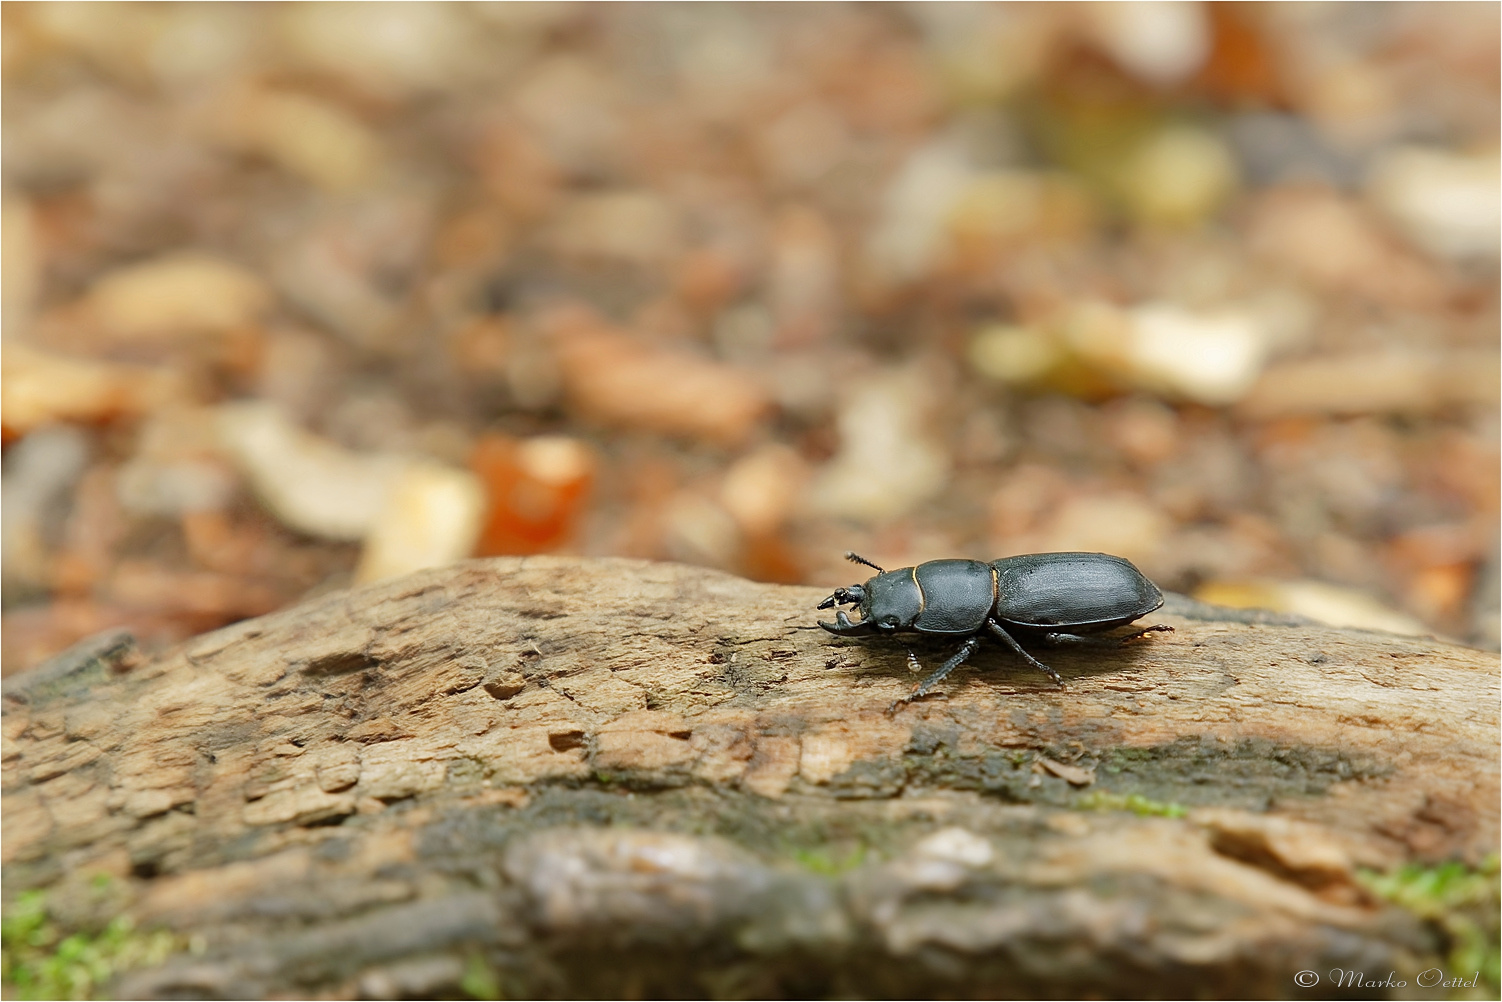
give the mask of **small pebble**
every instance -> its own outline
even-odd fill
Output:
[[[665,262],[678,248],[680,243],[679,222],[673,206],[656,194],[642,191],[618,191],[577,197],[570,201],[550,231],[549,242],[561,255],[585,261],[617,262],[645,267]]]
[[[1119,181],[1133,215],[1143,222],[1181,226],[1197,224],[1215,212],[1236,187],[1236,163],[1227,145],[1216,136],[1202,129],[1182,126],[1171,126],[1147,137],[1122,165]]]
[[[1095,40],[1123,69],[1144,82],[1156,85],[1169,85],[1186,79],[1201,67],[1211,52],[1212,28],[1207,11],[1201,5],[1163,0],[1139,0],[1133,3],[1104,4],[1088,8],[1088,25]]]
[[[97,282],[86,295],[85,308],[111,337],[124,340],[141,340],[221,333],[251,323],[270,306],[272,295],[265,281],[249,269],[222,259],[197,252],[171,255],[116,269]]]
[[[260,90],[247,93],[225,111],[233,123],[233,141],[241,147],[270,159],[292,173],[332,193],[353,192],[374,182],[385,158],[377,135],[351,113],[330,101],[288,90]]]
[[[488,673],[482,682],[482,687],[494,698],[500,700],[508,699],[525,689],[526,677],[520,672],[509,669],[500,669]]]
[[[307,70],[335,74],[347,82],[382,97],[394,98],[441,90],[462,80],[478,55],[474,46],[476,31],[464,7],[397,4],[368,7],[308,4],[279,9],[280,33],[290,42],[291,56]]]
[[[916,370],[895,370],[865,378],[851,388],[838,413],[840,450],[815,478],[810,501],[817,510],[829,516],[867,522],[895,518],[936,495],[948,480],[951,462],[944,448],[924,426],[935,403],[932,385]]]
[[[235,490],[236,478],[220,463],[205,459],[183,458],[163,462],[138,457],[121,466],[117,479],[118,494],[123,509],[134,516],[180,516],[187,513],[219,510],[225,507]]]
[[[775,179],[786,185],[802,185],[817,181],[841,163],[849,155],[852,138],[847,124],[833,108],[819,100],[809,100],[795,106],[772,121],[759,135],[758,150],[761,159]]]
[[[377,197],[371,194],[328,200],[320,213],[283,239],[268,268],[281,294],[317,323],[360,351],[389,352],[410,332],[401,325],[404,305],[402,276],[407,275],[425,251],[436,208],[421,192],[402,189]]]
[[[1238,408],[1246,416],[1263,419],[1302,415],[1407,414],[1435,414],[1457,405],[1494,408],[1502,397],[1498,352],[1487,349],[1455,350],[1432,349],[1420,351],[1383,350],[1314,357],[1277,364],[1265,371]]]
[[[363,583],[390,578],[463,559],[472,555],[480,532],[485,503],[483,486],[471,472],[425,462],[409,464],[390,485],[383,506],[366,534],[355,581]]]
[[[691,489],[684,489],[666,503],[662,517],[665,547],[670,558],[684,562],[726,568],[733,566],[739,554],[742,538],[737,522],[719,503]]]
[[[1292,186],[1267,192],[1254,205],[1245,231],[1247,245],[1259,259],[1284,268],[1321,292],[1354,293],[1373,301],[1403,307],[1433,309],[1443,301],[1444,290],[1437,275],[1417,256],[1404,251],[1363,205],[1345,196],[1319,188]]]
[[[1178,417],[1172,409],[1157,401],[1139,397],[1108,405],[1103,414],[1103,430],[1105,437],[1133,463],[1142,466],[1153,466],[1171,458],[1181,447],[1181,436]]]
[[[1253,385],[1264,364],[1268,341],[1256,317],[1247,312],[1230,309],[1214,312],[1192,312],[1173,305],[1153,303],[1133,309],[1126,373],[1134,383],[1204,404],[1223,405],[1240,399]]]
[[[782,445],[766,445],[736,461],[725,474],[720,493],[720,502],[749,536],[764,536],[773,533],[796,511],[808,474],[806,465],[794,450]]]
[[[0,257],[4,262],[0,276],[0,307],[3,311],[3,323],[8,339],[16,338],[30,322],[41,280],[42,263],[37,238],[35,217],[30,201],[7,191],[0,203]]]
[[[784,345],[798,345],[818,340],[828,334],[838,314],[841,288],[839,250],[835,232],[820,213],[805,207],[783,211],[774,228],[769,277],[769,302],[778,327],[778,342]]]
[[[1149,302],[1126,311],[1100,302],[1081,304],[1070,312],[1065,328],[1065,342],[1078,358],[1106,376],[1168,397],[1213,405],[1234,403],[1252,387],[1265,361],[1270,342],[1254,311],[1228,308],[1215,311],[1193,311],[1168,302]]]
[[[948,214],[948,229],[957,263],[968,269],[983,269],[1000,255],[1016,252],[1029,246],[1062,245],[1084,238],[1097,218],[1096,206],[1082,185],[1063,172],[1000,170],[977,174],[967,183]]]
[[[352,452],[296,426],[276,404],[247,402],[222,405],[217,414],[218,431],[225,454],[238,466],[264,504],[279,521],[296,530],[330,540],[359,540],[372,530],[386,505],[387,495],[408,464],[405,458],[389,454]]]
[[[912,152],[891,181],[882,196],[880,214],[866,241],[865,252],[869,268],[880,281],[899,284],[922,277],[936,264],[943,247],[944,232],[953,207],[963,194],[974,173],[963,151],[952,140],[938,139]]]
[[[989,840],[964,828],[951,826],[940,830],[920,840],[913,848],[914,854],[928,858],[953,862],[972,867],[982,867],[991,863],[995,857],[995,850]]]
[[[0,418],[6,437],[20,436],[42,425],[66,421],[98,423],[112,418],[142,415],[187,399],[187,385],[175,372],[162,368],[88,360],[39,351],[18,343],[7,341],[0,359],[4,392],[0,397]]]
[[[566,308],[553,313],[544,323],[554,343],[567,399],[584,416],[607,424],[677,436],[719,445],[734,445],[744,441],[767,413],[770,401],[756,380],[735,369],[685,352],[662,348],[636,340],[584,309]]]
[[[54,549],[69,496],[89,460],[89,443],[83,431],[64,425],[39,428],[11,447],[5,454],[4,475],[0,482],[0,544],[4,553],[3,574],[8,592],[16,587],[43,587],[49,584],[50,553]]]
[[[1116,554],[1150,567],[1156,553],[1169,537],[1173,524],[1162,511],[1145,499],[1123,493],[1068,498],[1051,517],[1043,530],[1045,543],[1038,548],[1045,551],[1088,551]]]
[[[487,508],[477,547],[478,555],[539,553],[556,548],[571,539],[585,510],[594,475],[595,459],[590,449],[579,440],[562,436],[543,436],[522,440],[493,434],[480,437],[469,457],[469,468],[477,475],[486,495]]]
[[[1368,187],[1372,200],[1413,242],[1431,254],[1448,259],[1496,259],[1502,241],[1502,183],[1499,179],[1499,162],[1496,155],[1465,156],[1434,149],[1403,147],[1385,152],[1373,166]]]
[[[975,371],[987,379],[1007,384],[1025,384],[1038,382],[1055,370],[1068,357],[1064,347],[1048,333],[1031,328],[1004,324],[992,324],[978,330],[970,341],[968,358]]]

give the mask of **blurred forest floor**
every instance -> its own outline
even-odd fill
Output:
[[[675,559],[774,582],[846,584],[846,548],[890,567],[937,557],[1088,548],[1127,555],[1163,586],[1224,604],[1270,607],[1328,621],[1498,646],[1498,7],[1494,4],[735,5],[30,3],[4,6],[4,671],[21,671],[90,634],[124,625],[152,648],[322,592],[479,554],[569,553]]]

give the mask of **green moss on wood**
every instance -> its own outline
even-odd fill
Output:
[[[864,842],[828,844],[795,849],[792,854],[796,862],[806,870],[825,876],[836,876],[855,869],[867,861],[868,850]]]
[[[469,998],[480,1000],[496,1000],[504,997],[502,991],[499,978],[495,970],[483,956],[477,953],[470,955],[467,959],[463,976],[459,985]]]
[[[1113,811],[1129,811],[1140,816],[1183,817],[1187,814],[1187,809],[1181,804],[1153,800],[1138,794],[1121,795],[1102,791],[1094,791],[1085,794],[1076,800],[1074,806],[1082,810]]]
[[[1502,953],[1498,950],[1502,931],[1499,927],[1499,909],[1502,905],[1502,880],[1499,876],[1499,857],[1494,852],[1475,868],[1453,861],[1434,866],[1411,864],[1386,873],[1360,871],[1361,883],[1377,896],[1409,910],[1438,929],[1446,942],[1446,973],[1466,980],[1477,972],[1486,989],[1473,997],[1495,998],[1502,994]]]
[[[87,999],[97,997],[111,979],[126,970],[157,965],[183,947],[177,936],[165,930],[138,931],[129,916],[116,916],[101,929],[65,932],[48,912],[45,892],[33,890],[19,894],[0,920],[0,941],[3,945],[0,973],[8,998],[31,999]]]

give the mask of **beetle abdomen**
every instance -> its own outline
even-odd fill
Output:
[[[979,561],[959,559],[927,561],[915,567],[915,579],[923,592],[924,608],[913,625],[920,632],[938,634],[967,634],[979,631],[992,611],[996,601],[995,581],[991,565]]]
[[[1006,622],[1028,626],[1071,627],[1107,626],[1131,622],[1161,606],[1163,595],[1131,562],[1119,557],[1100,553],[1066,552],[1026,555],[994,561],[998,582],[997,617]]]

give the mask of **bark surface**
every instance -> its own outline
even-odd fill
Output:
[[[1440,948],[1431,929],[1363,891],[1356,868],[1482,857],[1498,841],[1498,657],[1445,643],[1231,613],[1176,598],[1141,623],[1174,626],[1122,648],[1039,652],[1069,683],[1063,691],[990,642],[932,698],[886,713],[916,683],[901,645],[836,639],[815,627],[820,590],[755,584],[701,569],[619,560],[514,558],[477,561],[323,598],[201,637],[153,661],[132,664],[127,644],[105,641],[5,683],[3,893],[46,887],[51,910],[79,928],[128,912],[140,926],[174,929],[190,947],[110,986],[121,997],[731,996],[1242,997],[1297,995],[1295,971],[1411,969]],[[930,671],[956,646],[912,644]]]

